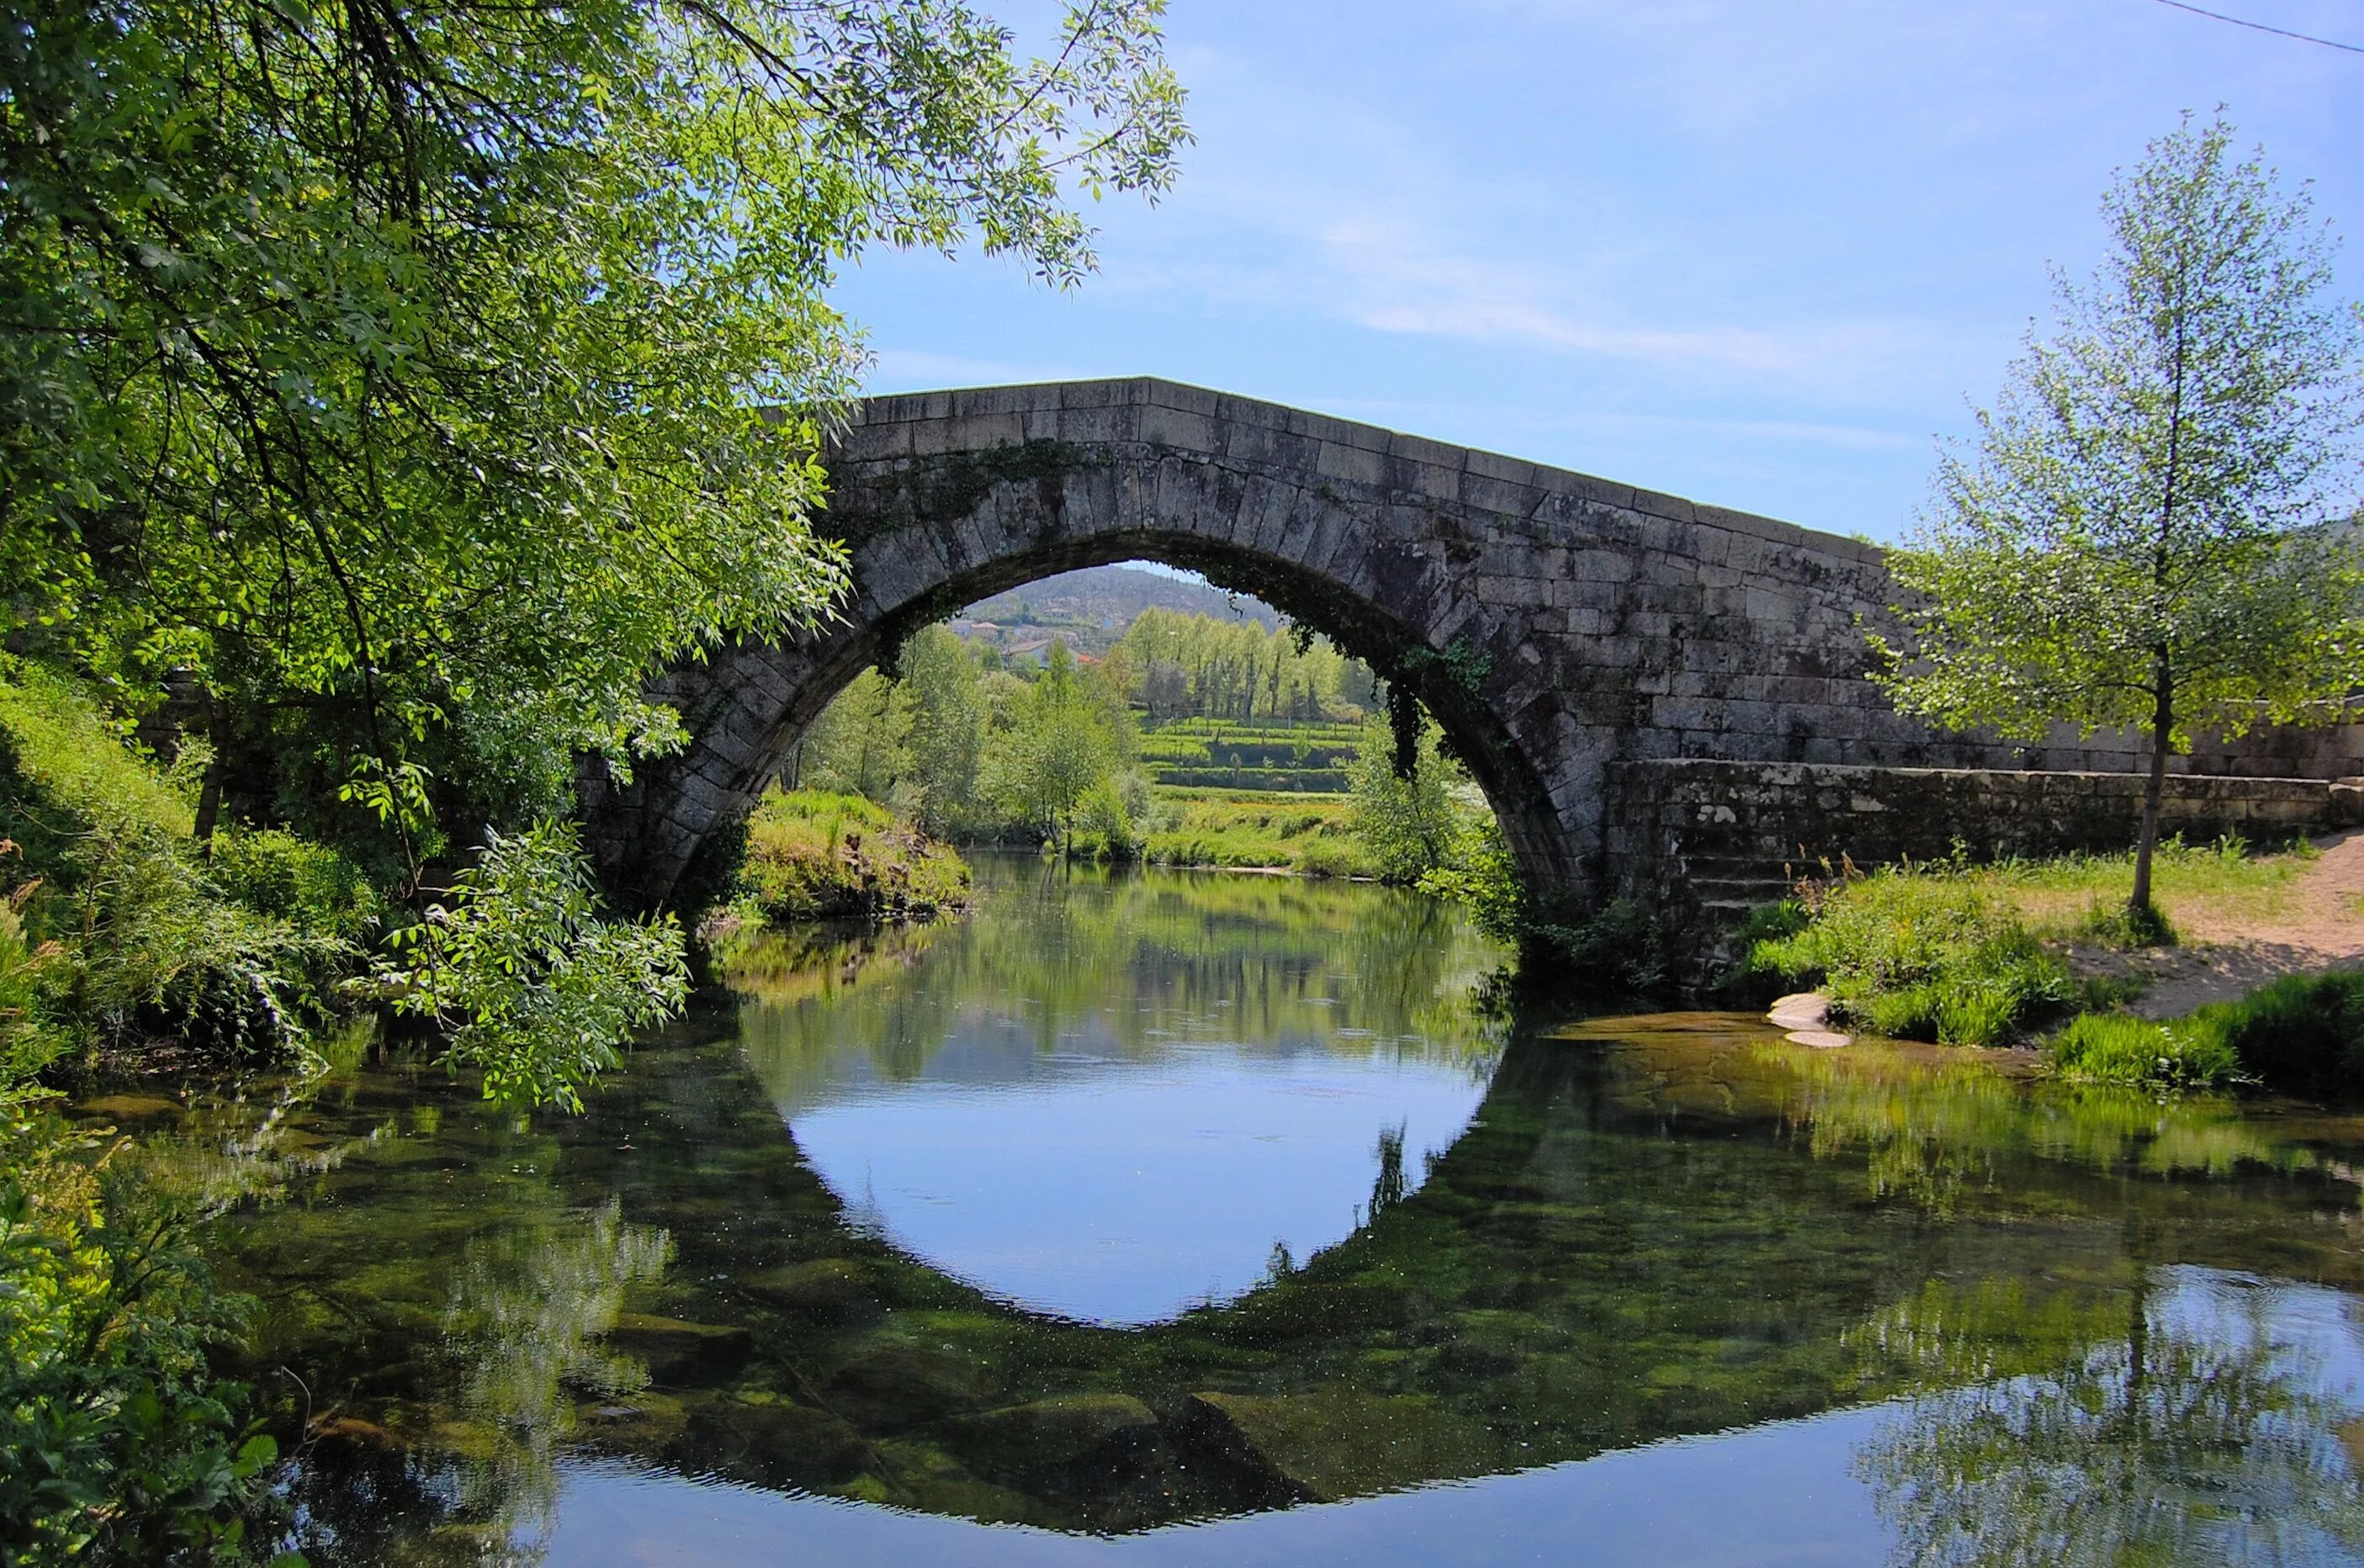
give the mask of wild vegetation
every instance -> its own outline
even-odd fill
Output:
[[[2184,1018],[2160,1022],[2119,1015],[2085,1015],[2046,1045],[2054,1069],[2067,1077],[2139,1084],[2206,1084],[2245,1079],[2291,1092],[2353,1095],[2364,1082],[2364,971],[2337,970],[2319,973],[2287,975],[2238,1000],[2209,1005]]]
[[[2204,847],[2166,839],[2154,852],[2154,919],[2130,929],[2124,901],[2135,872],[2134,851],[1976,863],[1961,854],[1945,862],[1881,868],[1865,876],[1847,868],[1803,883],[1792,900],[1760,911],[1740,935],[1740,984],[1752,975],[1784,984],[1825,985],[1843,1017],[1879,1034],[1991,1045],[2025,1035],[2070,1006],[2093,1001],[2092,987],[2070,984],[2064,955],[2077,947],[2128,950],[2173,940],[2173,921],[2183,912],[2271,912],[2317,854],[2305,840],[2266,854],[2230,836]]]
[[[775,923],[826,919],[926,920],[966,903],[970,880],[967,867],[953,849],[932,840],[878,804],[857,795],[812,790],[785,792],[775,788],[766,794],[751,817],[739,897],[760,917]]]
[[[2065,963],[2046,950],[2007,901],[1969,876],[1946,867],[1932,871],[1883,869],[1859,878],[1807,885],[1800,897],[1764,922],[1779,933],[1757,936],[1745,959],[1747,969],[1798,985],[1817,985],[1830,996],[1837,1018],[1890,1037],[1979,1046],[1996,1044],[2072,1003],[2077,994]]]
[[[1394,772],[1392,736],[1345,694],[1373,695],[1369,671],[1326,644],[1250,622],[1182,614],[1152,606],[1097,660],[1050,641],[1039,665],[931,626],[904,645],[896,677],[867,670],[847,686],[808,730],[792,770],[800,784],[873,800],[931,835],[960,840],[1051,844],[1067,852],[1164,864],[1290,870],[1309,874],[1366,876],[1406,884],[1470,870],[1491,828],[1487,805],[1430,726],[1409,779]]]

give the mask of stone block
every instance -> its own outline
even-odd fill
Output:
[[[1057,408],[1059,400],[1056,384],[1041,384],[957,391],[953,395],[953,417],[963,419],[984,416],[1018,415],[1038,408]]]
[[[1135,439],[1141,411],[1137,406],[1114,404],[1098,406],[1063,406],[1058,424],[1059,439],[1067,443],[1087,446],[1129,442]]]
[[[1140,409],[1136,438],[1144,444],[1198,455],[1218,455],[1223,450],[1224,432],[1211,415],[1153,403]]]
[[[1317,455],[1316,471],[1323,479],[1378,487],[1386,482],[1386,461],[1383,453],[1332,439],[1323,439]]]
[[[1503,484],[1525,490],[1533,490],[1537,486],[1539,469],[1532,462],[1473,448],[1466,453],[1466,472],[1473,476]]]
[[[1221,394],[1208,389],[1152,377],[1147,384],[1143,400],[1145,405],[1199,416],[1211,421],[1221,418],[1228,399]]]

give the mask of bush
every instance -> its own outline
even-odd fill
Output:
[[[2198,1087],[2227,1081],[2239,1073],[2241,1062],[2222,1029],[2196,1018],[2166,1025],[2125,1015],[2088,1013],[2078,1018],[2046,1045],[2046,1057],[2057,1074],[2071,1080]]]
[[[2352,970],[2284,977],[2240,1000],[2201,1008],[2188,1023],[2217,1035],[2247,1073],[2272,1085],[2298,1090],[2345,1090],[2364,1082],[2364,971]]]
[[[129,751],[77,688],[37,668],[0,665],[0,836],[20,848],[29,885],[15,897],[18,942],[48,951],[33,1016],[55,1051],[137,1034],[182,1037],[196,1046],[250,1058],[274,1056],[302,1043],[304,1013],[319,1011],[322,981],[358,962],[358,950],[334,931],[311,930],[223,896],[190,841],[192,806],[160,772]]]
[[[955,851],[898,819],[888,809],[859,795],[817,791],[783,792],[768,791],[750,818],[739,892],[768,919],[781,921],[830,918],[928,918],[967,903],[971,880],[967,866]]]
[[[230,1339],[251,1304],[217,1291],[192,1243],[190,1218],[109,1160],[90,1161],[86,1145],[54,1118],[0,1094],[0,1562],[219,1561],[237,1558],[251,1516],[268,1506],[263,1474],[276,1454],[271,1440],[240,1428],[243,1387],[210,1378],[206,1351]]]
[[[2155,906],[2138,911],[2124,903],[2097,904],[2089,909],[2071,929],[2072,937],[2099,946],[2122,951],[2178,945],[2179,935],[2165,915]]]
[[[1479,931],[1494,940],[1511,944],[1522,939],[1526,917],[1526,895],[1514,858],[1498,822],[1489,816],[1476,827],[1464,828],[1455,848],[1454,863],[1431,870],[1416,884],[1421,891],[1463,905]]]
[[[301,932],[356,943],[368,934],[383,912],[380,896],[356,865],[340,852],[277,828],[248,828],[217,834],[211,846],[208,868],[214,881],[229,895],[255,912],[284,920]]]
[[[1670,957],[1668,933],[1645,907],[1630,899],[1618,898],[1590,914],[1578,917],[1522,914],[1517,929],[1527,956],[1521,972],[1549,975],[1557,983],[1622,992],[1648,992],[1667,981]]]
[[[1993,1045],[2069,1004],[2076,993],[2064,964],[2046,951],[2012,910],[1984,890],[1945,872],[1885,870],[1809,891],[1802,906],[1806,923],[1792,935],[1757,940],[1746,960],[1748,970],[1823,987],[1837,1016],[1887,1036],[1970,1045]]]
[[[597,919],[596,895],[571,825],[546,822],[513,838],[490,833],[478,864],[456,877],[450,904],[432,906],[420,923],[391,933],[389,941],[409,962],[384,969],[398,1010],[433,1019],[447,1036],[451,1061],[482,1067],[484,1097],[521,1108],[553,1103],[580,1111],[580,1087],[610,1064],[630,1031],[676,1017],[688,991],[683,936],[670,915],[637,923]]]

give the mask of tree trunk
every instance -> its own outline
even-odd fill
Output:
[[[2152,914],[2152,867],[2162,806],[2164,781],[2170,750],[2173,726],[2172,684],[2162,658],[2157,673],[2155,710],[2151,725],[2152,751],[2143,803],[2133,886],[2128,904],[2129,911],[2143,917]]]
[[[216,700],[209,690],[205,694],[203,709],[206,722],[206,738],[212,753],[207,762],[195,812],[193,838],[201,856],[209,858],[219,813],[225,768],[220,738],[223,725],[219,722]]]

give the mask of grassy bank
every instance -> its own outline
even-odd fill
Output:
[[[1885,869],[1859,878],[1806,889],[1798,900],[1766,913],[1756,924],[1742,973],[1759,985],[1817,986],[1831,997],[1833,1016],[1844,1022],[1890,1037],[1980,1046],[1997,1044],[2071,1004],[2077,993],[2064,961],[2046,948],[2011,903],[1984,879],[1957,873]]]
[[[2364,1084],[2364,972],[2346,970],[2286,977],[2237,1000],[2214,1003],[2162,1022],[2123,1011],[2144,984],[2137,978],[2077,980],[2067,960],[2092,966],[2093,950],[2173,943],[2177,926],[2213,928],[2298,918],[2305,877],[2321,856],[2304,842],[2262,855],[2230,839],[2204,848],[2170,841],[2158,851],[2157,884],[2168,930],[2145,930],[2124,917],[2130,856],[2082,856],[1976,866],[1958,862],[1877,871],[1801,886],[1796,898],[1756,913],[1733,984],[1755,995],[1777,985],[1813,985],[1826,993],[1840,1021],[1878,1034],[1971,1045],[2039,1042],[2052,1072],[2070,1080],[2180,1087],[2247,1082],[2303,1094],[2347,1094]]]
[[[2132,880],[2132,855],[2083,855],[1972,864],[1964,860],[1887,868],[1802,884],[1796,898],[1759,912],[1745,940],[1736,984],[1745,993],[1779,984],[1819,986],[1832,997],[1836,1017],[1859,1028],[1901,1038],[1979,1045],[2001,1044],[2057,1024],[2080,1007],[2103,1007],[2122,998],[2128,982],[2076,981],[2067,957],[2080,948],[2124,949],[2174,941],[2176,928],[2202,921],[2269,920],[2284,913],[2316,853],[2305,844],[2258,855],[2236,838],[2205,847],[2170,840],[2158,849],[2154,881],[2165,931],[2130,926],[2124,910]]]
[[[2160,1022],[2121,1015],[2083,1015],[2046,1044],[2046,1055],[2054,1070],[2064,1077],[2088,1081],[2206,1086],[2241,1078],[2289,1092],[2346,1095],[2364,1087],[2364,971],[2341,970],[2314,974],[2286,976],[2239,1000],[2203,1006],[2187,1017]]]
[[[1349,799],[1344,795],[1158,788],[1154,795],[1161,825],[1145,835],[1143,857],[1153,863],[1178,866],[1284,869],[1316,876],[1376,875],[1377,864],[1351,827]]]
[[[740,875],[739,899],[769,922],[836,918],[926,919],[967,903],[971,880],[968,866],[954,851],[902,821],[886,807],[859,795],[809,790],[784,791],[775,788],[765,795],[750,819],[745,857]]]

